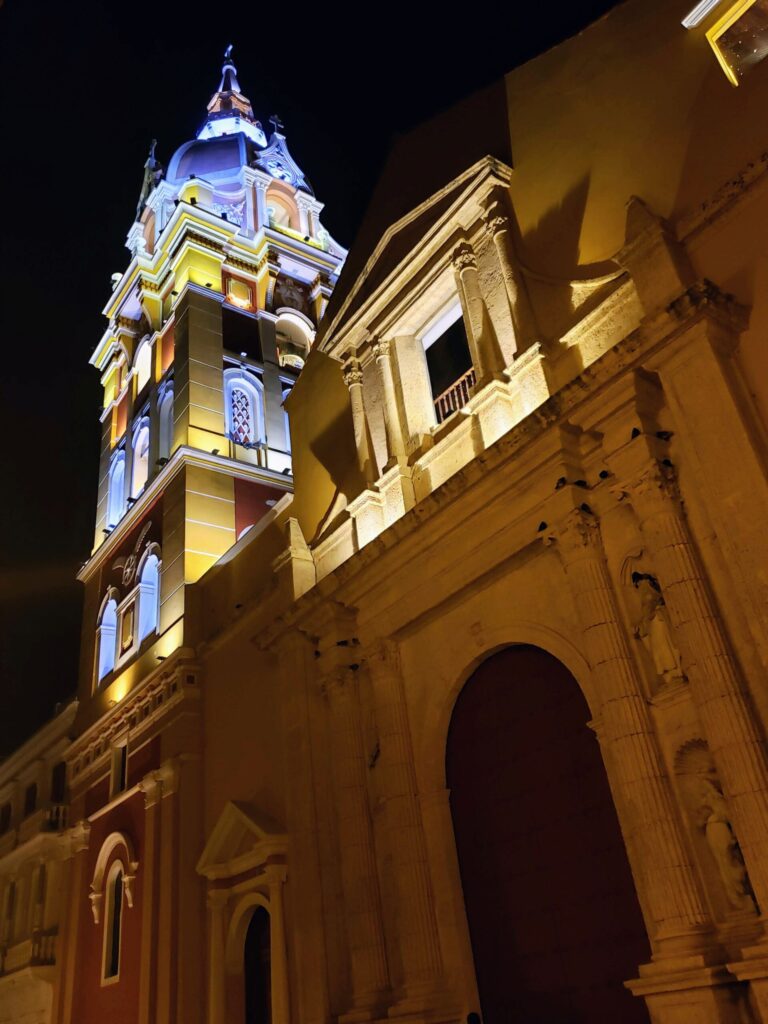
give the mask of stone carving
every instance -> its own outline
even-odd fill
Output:
[[[693,824],[702,833],[717,869],[728,904],[733,911],[755,911],[753,893],[742,854],[732,828],[728,806],[708,746],[704,740],[696,739],[687,744],[679,750],[675,760],[676,772],[685,778],[685,796]]]
[[[641,616],[633,631],[635,638],[641,641],[649,655],[656,672],[666,685],[685,681],[686,677],[682,667],[680,652],[673,643],[670,625],[663,596],[657,579],[648,573],[632,572],[632,584],[638,591],[641,601]]]
[[[462,242],[457,247],[452,254],[451,258],[454,265],[459,272],[470,269],[477,269],[477,261],[474,251],[468,243]]]
[[[280,276],[275,284],[274,303],[276,308],[286,307],[296,309],[306,314],[309,312],[309,302],[305,291],[302,286],[287,276]]]

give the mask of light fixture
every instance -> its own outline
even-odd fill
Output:
[[[693,28],[700,24],[707,16],[710,13],[717,7],[721,0],[702,0],[682,19],[682,25],[687,29]]]

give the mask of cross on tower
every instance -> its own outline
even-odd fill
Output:
[[[277,133],[281,133],[285,126],[279,116],[274,114],[269,117],[269,120],[273,127],[273,130]]]

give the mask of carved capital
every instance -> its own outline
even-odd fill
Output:
[[[144,795],[144,802],[145,808],[149,808],[159,802],[162,791],[162,783],[158,771],[151,771],[140,780],[139,785],[139,789]]]
[[[222,911],[225,907],[228,901],[229,895],[229,891],[224,888],[209,888],[207,892],[207,908],[213,912]]]
[[[348,388],[355,386],[362,386],[363,380],[363,373],[362,368],[358,360],[354,359],[345,363],[342,368],[342,375],[345,383]]]
[[[477,264],[476,256],[471,246],[466,242],[461,242],[453,252],[451,258],[454,266],[459,273],[469,270],[477,270]]]
[[[556,545],[558,551],[566,565],[586,557],[594,557],[602,554],[602,543],[598,520],[591,511],[584,508],[575,508],[567,514],[554,530],[544,537],[544,544],[549,545]]]
[[[634,476],[612,489],[619,501],[627,500],[631,503],[641,503],[646,507],[656,501],[660,508],[671,502],[677,503],[681,500],[677,484],[676,476],[673,465],[653,460]]]
[[[389,341],[376,338],[371,338],[371,347],[374,357],[378,361],[390,358],[390,343]]]

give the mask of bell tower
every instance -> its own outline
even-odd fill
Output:
[[[290,428],[283,404],[301,370],[346,254],[321,223],[322,205],[288,149],[283,123],[273,115],[267,133],[241,88],[230,45],[225,53],[220,80],[196,137],[180,146],[163,167],[151,143],[135,219],[126,239],[131,259],[125,271],[112,276],[112,293],[104,309],[107,327],[91,358],[104,386],[97,512],[93,552],[79,574],[86,587],[80,694],[91,721],[124,698],[145,675],[190,640],[185,620],[187,589],[250,531],[292,489]]]

